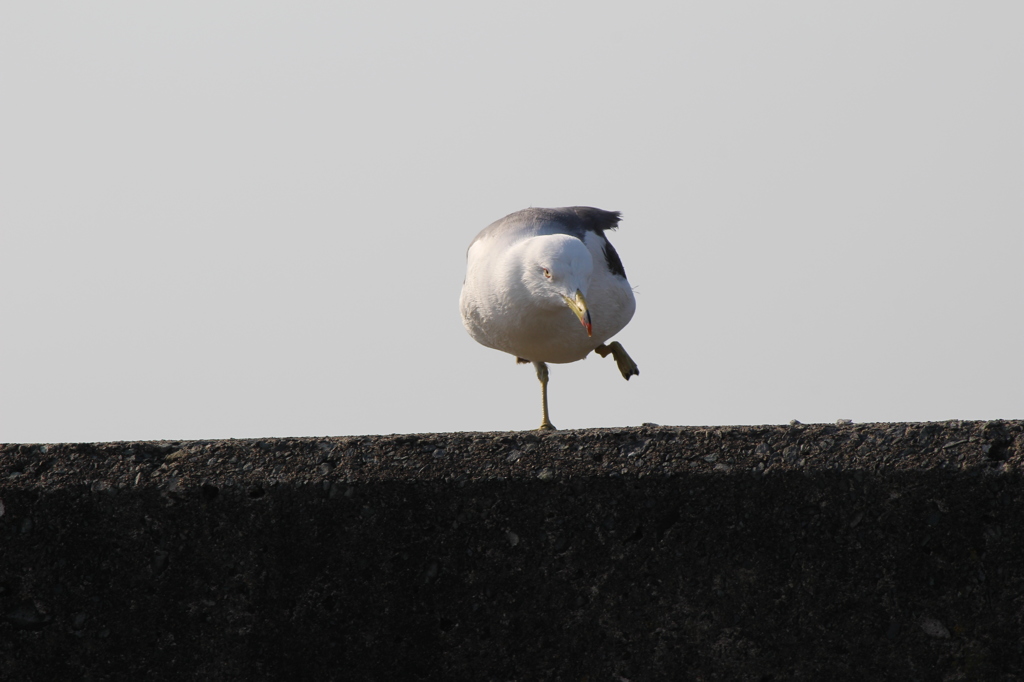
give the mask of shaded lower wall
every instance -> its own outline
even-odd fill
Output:
[[[0,450],[0,680],[631,680],[1024,680],[1024,427],[1020,421],[692,428],[656,427],[533,434],[432,434],[382,437],[3,446]]]

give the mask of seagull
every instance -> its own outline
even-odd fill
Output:
[[[511,214],[487,226],[472,240],[467,253],[467,272],[460,298],[461,318],[470,336],[482,345],[514,355],[518,363],[533,363],[541,385],[542,421],[539,430],[554,430],[548,414],[547,388],[549,379],[547,363],[569,363],[583,359],[593,350],[603,357],[612,356],[625,380],[639,373],[638,367],[618,342],[605,343],[628,324],[635,311],[635,298],[618,254],[604,233],[617,227],[622,214],[590,207],[557,208],[529,208]]]

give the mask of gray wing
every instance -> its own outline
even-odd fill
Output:
[[[604,231],[617,228],[622,213],[615,211],[608,211],[591,207],[578,206],[558,208],[529,208],[515,212],[493,223],[480,232],[469,246],[481,239],[494,238],[507,240],[511,244],[534,236],[550,234],[567,234],[583,240],[588,232],[596,234],[604,240],[603,252],[610,271],[625,278],[625,272],[617,253],[605,236]]]

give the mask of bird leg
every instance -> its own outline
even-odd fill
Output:
[[[639,370],[636,364],[626,352],[620,343],[612,341],[609,345],[601,344],[595,348],[595,352],[603,357],[607,357],[610,353],[615,360],[618,367],[623,377],[628,381],[632,375],[639,375]]]
[[[542,394],[542,422],[537,430],[557,430],[550,421],[548,413],[547,388],[549,377],[548,369],[546,363],[542,362],[533,362],[536,369],[537,376],[541,384]]]

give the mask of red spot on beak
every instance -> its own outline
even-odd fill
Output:
[[[586,330],[588,335],[588,337],[592,337],[592,329],[591,318],[589,310],[588,310],[581,319],[581,322]]]

